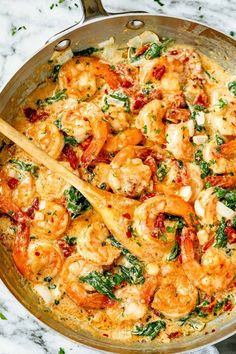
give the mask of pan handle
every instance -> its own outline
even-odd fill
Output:
[[[48,39],[45,43],[45,45],[49,44],[50,43],[61,36],[63,33],[66,35],[68,31],[75,27],[76,28],[80,26],[82,24],[90,20],[91,19],[102,17],[110,16],[114,15],[130,13],[130,11],[118,13],[108,13],[104,8],[101,0],[80,0],[81,5],[82,9],[82,16],[81,20],[77,23],[57,33]],[[132,11],[132,13],[146,13],[146,11]]]

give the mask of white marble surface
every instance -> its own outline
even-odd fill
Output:
[[[0,0],[0,89],[25,60],[41,47],[50,36],[80,20],[82,11],[75,4],[79,4],[79,0],[67,0],[59,4],[59,0]],[[66,354],[72,354],[76,353],[91,354],[97,353],[96,351],[82,347],[58,335],[47,328],[29,314],[13,297],[0,281],[0,311],[7,317],[6,321],[0,320],[0,354],[57,354],[60,347],[64,348]],[[204,22],[228,34],[232,31],[236,33],[236,0],[207,0],[203,1],[183,0],[160,0],[165,6],[160,6],[155,0],[104,0],[103,4],[107,10],[112,12],[128,10],[145,10],[150,12],[161,13],[193,19]],[[12,35],[13,27],[18,27],[26,26]],[[220,352],[226,354],[226,349],[221,345]],[[49,8],[53,3],[58,5],[51,9]]]

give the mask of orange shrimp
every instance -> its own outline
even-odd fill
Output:
[[[104,150],[107,152],[115,152],[120,150],[130,145],[136,145],[140,143],[143,139],[143,136],[140,130],[135,128],[131,128],[123,131],[115,135],[112,135],[108,137],[106,142],[104,146]]]
[[[97,91],[97,79],[104,79],[107,84],[113,89],[117,88],[119,84],[119,80],[118,76],[115,72],[111,70],[110,65],[102,62],[99,58],[93,57],[84,57],[75,57],[70,60],[63,65],[60,71],[58,76],[60,89],[67,89],[67,93],[69,97],[73,97],[84,100],[93,96]]]
[[[64,287],[65,291],[72,300],[79,306],[90,309],[99,309],[104,308],[113,304],[113,303],[107,296],[92,290],[94,290],[91,286],[85,283],[79,282],[78,279],[80,276],[84,276],[88,274],[93,271],[102,272],[102,267],[91,261],[85,259],[78,254],[76,254],[69,257],[66,261],[63,267],[62,276],[62,281],[61,285]]]
[[[219,176],[210,176],[206,177],[206,181],[210,183],[212,187],[213,186],[216,186],[224,188],[232,188],[236,186],[236,170],[233,175],[227,174]]]
[[[201,264],[195,259],[194,244],[194,236],[193,232],[189,228],[185,228],[182,233],[181,240],[181,247],[182,263],[185,274],[193,285],[203,291],[210,295],[216,292],[222,291],[226,289],[234,278],[234,270],[233,265],[230,259],[222,249],[211,247],[204,253],[201,259]]]
[[[217,155],[219,155],[226,158],[232,158],[236,156],[236,139],[234,139],[217,147]]]

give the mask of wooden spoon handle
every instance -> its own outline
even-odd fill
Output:
[[[61,176],[65,181],[73,186],[77,189],[91,202],[91,197],[90,192],[96,193],[96,188],[82,180],[70,171],[65,167],[52,158],[46,153],[38,147],[24,135],[18,131],[8,123],[0,117],[0,132],[11,140],[22,149],[31,156],[39,163],[45,166],[50,170],[55,173]]]

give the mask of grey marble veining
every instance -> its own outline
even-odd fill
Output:
[[[49,37],[67,27],[79,21],[82,15],[80,8],[76,5],[80,0],[67,0],[50,10],[50,5],[58,3],[58,0],[0,0],[0,88],[4,85],[19,67],[36,51],[41,48]],[[67,354],[93,354],[98,352],[91,349],[87,349],[72,342],[57,334],[43,325],[26,311],[0,282],[0,312],[7,317],[6,321],[0,319],[0,354],[57,354],[61,346]],[[182,0],[160,0],[165,5],[161,6],[155,0],[103,0],[104,7],[110,12],[117,12],[137,10],[143,10],[154,13],[167,14],[171,16],[184,17],[206,23],[228,34],[232,31],[236,33],[236,0],[210,0],[204,1]],[[220,344],[218,348],[222,354],[236,354],[236,339],[234,337]],[[25,26],[13,35],[14,27],[19,28]]]

